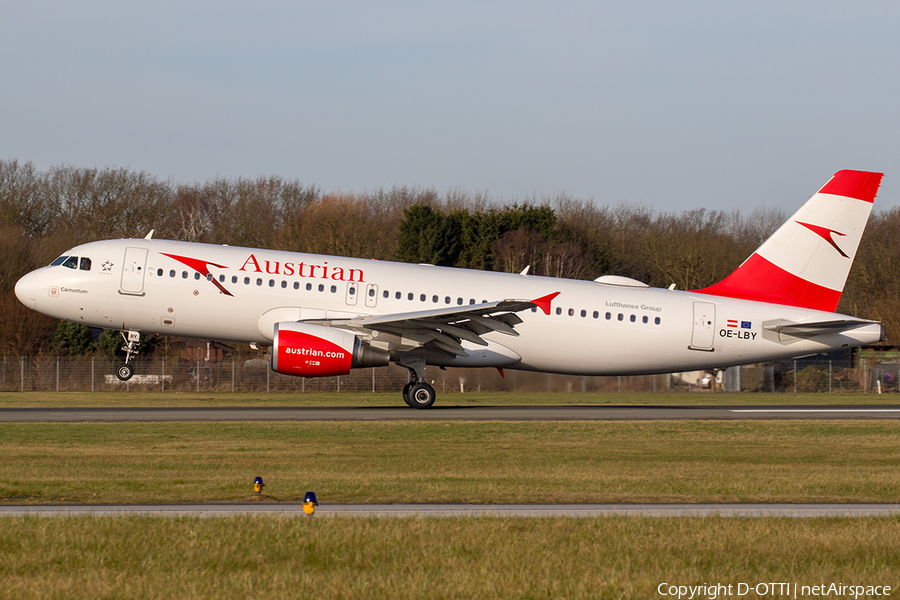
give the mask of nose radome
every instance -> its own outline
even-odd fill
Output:
[[[18,280],[15,286],[15,293],[17,297],[24,305],[33,310],[35,309],[36,301],[37,275],[33,272],[27,274]]]

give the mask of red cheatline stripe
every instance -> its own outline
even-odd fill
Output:
[[[759,255],[754,253],[746,262],[724,280],[710,287],[694,291],[699,293],[779,304],[804,307],[833,312],[836,308],[842,292],[812,283],[782,269]]]
[[[879,173],[847,170],[841,170],[818,192],[853,198],[873,203],[884,174]]]

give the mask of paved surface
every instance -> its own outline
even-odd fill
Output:
[[[516,517],[585,517],[624,516],[679,517],[692,516],[743,517],[875,517],[900,515],[900,504],[580,504],[512,505],[432,504],[323,504],[316,509],[315,517]],[[177,504],[173,505],[82,505],[0,506],[0,518],[28,516],[47,517],[91,516],[122,516],[131,515],[181,517],[273,516],[302,517],[306,516],[300,503],[254,502],[250,503]]]
[[[555,421],[578,420],[671,420],[698,419],[704,420],[827,419],[900,419],[900,405],[822,405],[818,406],[800,405],[663,406],[604,406],[574,405],[570,406],[529,406],[437,407],[427,410],[416,410],[403,406],[389,407],[155,407],[111,408],[16,408],[0,409],[0,422],[98,422],[227,421],[274,421],[297,420],[301,421],[426,420],[521,421],[542,420]]]

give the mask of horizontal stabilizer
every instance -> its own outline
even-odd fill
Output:
[[[878,323],[874,321],[844,319],[846,320],[838,320],[804,323],[796,323],[783,320],[763,324],[763,328],[766,330],[795,337],[808,338],[820,335],[839,333]]]

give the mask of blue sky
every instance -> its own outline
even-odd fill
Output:
[[[120,166],[187,183],[217,177],[279,175],[329,190],[366,191],[397,185],[481,191],[508,202],[563,193],[604,204],[637,203],[663,211],[798,206],[838,169],[851,168],[887,172],[878,204],[884,208],[900,205],[900,119],[900,4],[895,2],[775,1],[728,3],[719,1],[489,2],[331,1],[323,2],[130,2],[13,0],[5,3],[0,35],[0,158],[31,161],[42,170],[58,163],[84,167]]]

